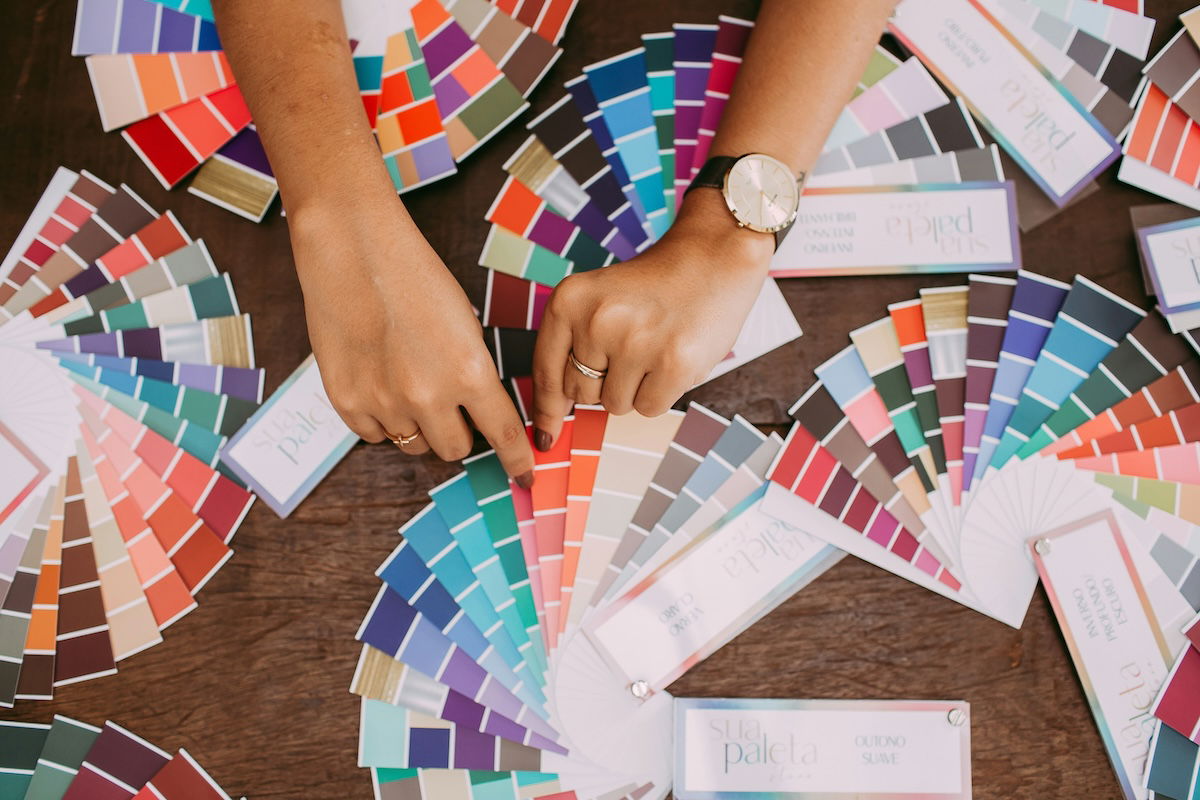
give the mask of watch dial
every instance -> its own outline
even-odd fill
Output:
[[[770,231],[781,229],[790,222],[796,211],[800,192],[795,178],[785,165],[773,158],[756,153],[739,159],[727,175],[727,196],[733,212],[739,221],[752,229]]]

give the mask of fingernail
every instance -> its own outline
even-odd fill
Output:
[[[537,449],[542,452],[546,452],[550,450],[553,445],[553,439],[549,433],[539,429],[535,429],[534,442]]]
[[[523,489],[530,489],[534,482],[534,475],[532,471],[528,471],[514,478],[516,485]]]

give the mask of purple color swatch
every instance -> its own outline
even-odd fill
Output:
[[[441,76],[450,66],[473,47],[474,43],[459,25],[452,21],[419,46],[424,56],[428,72],[431,77]]]
[[[538,217],[528,235],[529,240],[556,253],[561,254],[570,242],[572,235],[577,228],[558,215],[544,211]]]
[[[77,9],[75,40],[72,54],[79,55],[111,52],[117,23],[118,11],[117,0],[80,0]]]
[[[159,10],[154,3],[138,1],[122,3],[120,14],[120,32],[117,46],[118,52],[129,53],[146,53],[159,51],[155,46],[155,30],[157,23]]]
[[[69,298],[76,298],[109,284],[110,280],[96,264],[91,264],[83,271],[66,281],[63,285],[63,290]]]
[[[424,674],[435,675],[448,651],[455,646],[423,616],[418,616],[414,622],[408,640],[401,654],[405,662]]]
[[[123,355],[163,360],[162,342],[159,328],[143,328],[117,332],[122,341]]]
[[[254,171],[270,177],[274,176],[259,136],[255,127],[250,125],[239,133],[225,145],[218,150],[218,154]]]
[[[457,168],[449,148],[448,138],[438,137],[426,141],[414,147],[411,154],[419,175],[423,181],[427,177],[444,174]]]
[[[447,75],[435,82],[433,88],[438,107],[443,119],[447,119],[471,99],[470,95],[452,75]]]
[[[490,735],[467,729],[455,730],[454,753],[455,767],[460,768],[483,770],[490,770],[496,767],[495,761],[496,745],[495,738]]]

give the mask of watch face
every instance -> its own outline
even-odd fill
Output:
[[[726,174],[724,192],[727,204],[739,223],[756,231],[773,232],[784,228],[793,221],[798,207],[799,189],[796,179],[787,166],[772,157],[760,154],[752,154],[740,158]]]

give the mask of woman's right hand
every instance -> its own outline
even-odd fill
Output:
[[[458,283],[406,214],[395,194],[369,202],[331,203],[289,211],[293,252],[304,295],[309,336],[329,399],[348,427],[371,443],[421,433],[401,450],[414,456],[430,450],[449,462],[469,456],[473,441],[467,417],[491,444],[509,475],[522,487],[532,484],[533,456],[523,422],[502,385],[481,334],[481,326]]]

